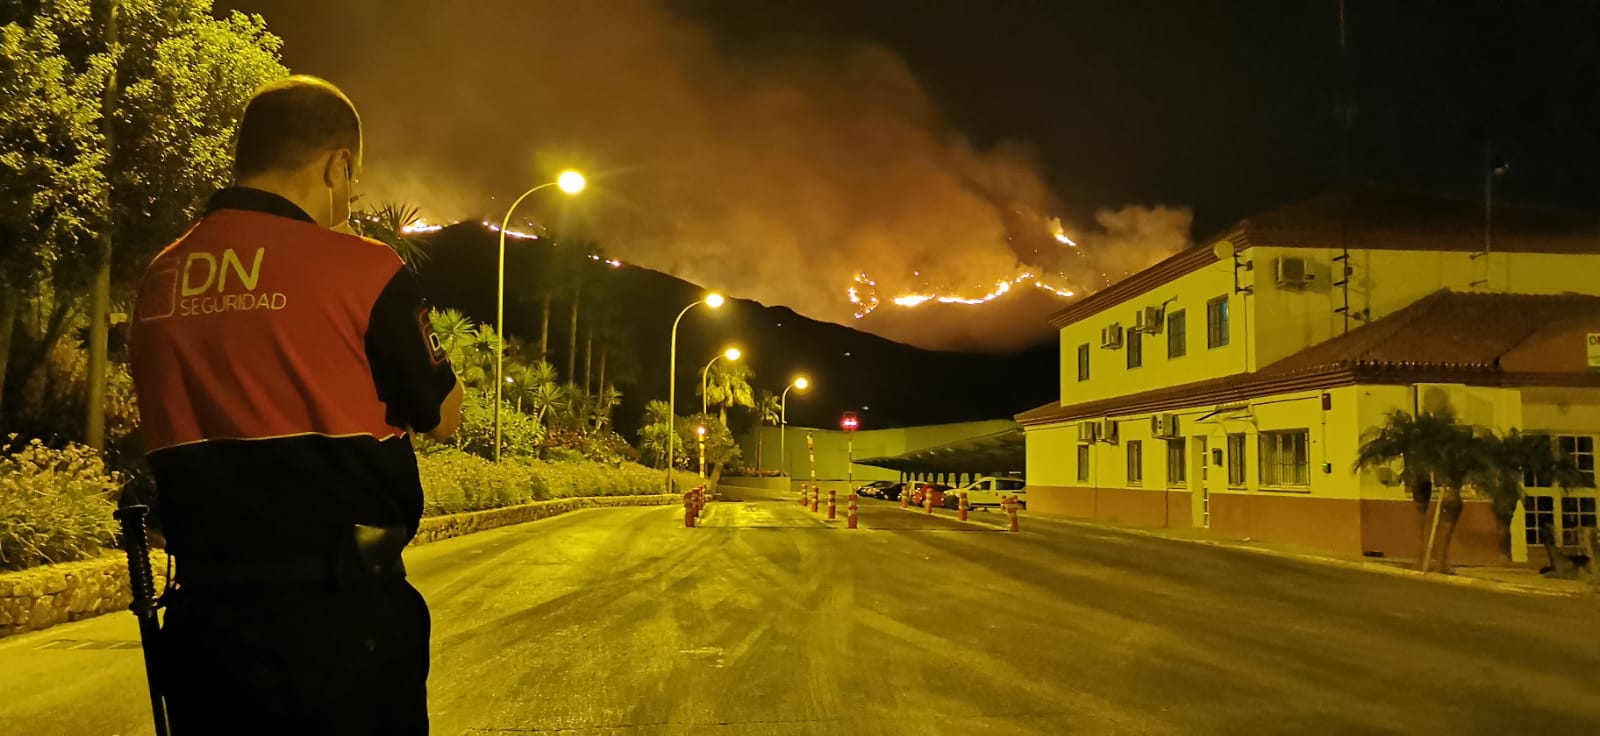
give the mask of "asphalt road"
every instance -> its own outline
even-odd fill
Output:
[[[710,508],[701,529],[684,529],[679,508],[593,509],[408,550],[407,567],[432,606],[435,626],[431,705],[435,733],[692,734],[1571,734],[1600,733],[1600,604],[1455,587],[1077,526],[1036,523],[1013,535],[865,501],[860,531],[820,520],[791,500],[751,496]],[[0,734],[146,734],[143,693],[133,617],[117,614],[0,641]]]

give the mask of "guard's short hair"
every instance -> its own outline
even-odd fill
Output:
[[[233,171],[236,178],[289,169],[303,165],[320,152],[346,147],[359,154],[362,139],[360,118],[353,104],[343,92],[327,81],[313,76],[295,75],[263,86],[255,91],[245,108],[236,136]]]

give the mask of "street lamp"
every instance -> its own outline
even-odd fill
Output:
[[[675,428],[672,426],[675,421],[676,342],[678,327],[683,317],[696,306],[704,304],[713,309],[720,308],[726,301],[721,294],[712,292],[703,299],[690,304],[681,311],[675,320],[672,327],[669,351],[669,382],[668,386],[669,404],[667,454],[667,493],[672,493],[674,489],[672,474],[673,468]]]
[[[504,385],[503,374],[504,345],[506,338],[504,323],[505,260],[506,231],[515,208],[526,198],[536,192],[551,186],[556,186],[568,195],[574,195],[582,191],[586,184],[584,177],[576,171],[568,170],[560,173],[556,180],[538,185],[527,191],[515,200],[507,211],[499,232],[496,328],[499,334],[496,359],[494,418],[494,460],[498,463],[501,453],[501,405]]]
[[[705,466],[705,437],[708,429],[703,425],[699,425],[696,429],[698,439],[699,457],[699,475],[702,480],[706,479]]]
[[[709,368],[718,360],[725,358],[730,361],[738,361],[741,357],[742,353],[738,348],[730,347],[722,353],[712,358],[702,370],[702,414],[708,414],[709,410],[708,401],[708,376]]]
[[[805,392],[809,387],[809,380],[804,376],[799,376],[781,393],[780,404],[780,457],[783,458],[785,476],[793,476],[789,468],[789,459],[786,452],[786,399],[788,392],[792,389],[798,389]]]

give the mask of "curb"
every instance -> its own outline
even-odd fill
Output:
[[[127,579],[127,560],[121,551],[109,550],[98,558],[0,573],[0,639],[50,629],[56,626],[127,610],[131,597]],[[592,496],[557,499],[509,507],[422,518],[418,533],[407,548],[490,530],[540,520],[583,509],[613,507],[666,506],[678,503],[680,495],[646,495],[638,496]],[[164,550],[154,550],[152,555],[159,589],[163,586],[167,560]]]
[[[1244,552],[1326,566],[1363,571],[1395,577],[1406,577],[1421,581],[1511,593],[1562,598],[1591,598],[1595,595],[1584,591],[1553,590],[1543,587],[1503,582],[1463,576],[1428,573],[1385,564],[1298,553],[1245,545],[1222,540],[1176,537],[1140,529],[1106,525],[1085,521],[1059,518],[1035,517],[1035,521],[1082,527],[1175,542],[1201,545]]]

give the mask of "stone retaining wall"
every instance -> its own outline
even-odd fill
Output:
[[[126,610],[131,601],[126,555],[118,553],[91,560],[43,566],[22,571],[0,574],[0,637],[32,631],[109,612]],[[153,549],[151,557],[159,591],[164,585],[168,559],[164,552]]]
[[[681,495],[646,495],[640,496],[589,497],[558,499],[502,508],[444,516],[423,518],[417,536],[410,542],[413,546],[495,528],[539,520],[582,508],[669,505],[681,503]]]
[[[43,566],[17,572],[0,573],[0,637],[29,632],[114,611],[125,611],[131,602],[126,557],[120,552],[92,560]],[[681,502],[681,496],[668,495],[591,497],[550,500],[512,507],[424,518],[412,546],[490,529],[542,519],[583,508],[630,506],[672,505]],[[168,559],[163,551],[154,550],[151,557],[159,591],[164,585]]]

